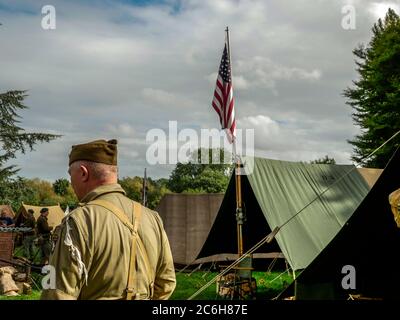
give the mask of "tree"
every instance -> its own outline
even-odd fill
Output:
[[[56,194],[61,196],[65,196],[68,192],[68,188],[70,184],[68,180],[64,178],[59,178],[61,179],[57,179],[53,184],[53,189]]]
[[[312,164],[336,164],[336,162],[334,158],[329,158],[328,155],[324,155],[326,156],[322,158],[320,158],[309,162]]]
[[[22,202],[33,204],[35,203],[35,197],[36,191],[30,184],[28,180],[20,177],[16,177],[18,178],[5,180],[1,182],[0,193],[0,202],[2,203],[11,205],[14,211],[17,211],[20,207]]]
[[[161,199],[165,193],[170,192],[166,186],[166,179],[153,180],[149,177],[147,180],[147,207],[151,209],[155,209],[158,205]],[[124,177],[118,181],[122,188],[125,190],[127,197],[141,203],[142,201],[143,178],[136,176],[134,177]]]
[[[125,191],[127,196],[131,199],[136,201],[141,202],[141,193],[142,187],[143,181],[142,183],[142,178],[136,176],[132,178],[130,177],[125,177],[119,180],[118,182]]]
[[[227,187],[232,169],[232,165],[224,163],[224,150],[216,149],[203,150],[203,154],[208,154],[209,159],[207,165],[201,162],[201,150],[195,151],[191,156],[191,160],[187,163],[178,163],[171,174],[167,185],[170,190],[177,193],[185,192],[200,193],[213,193],[224,192]]]
[[[348,143],[354,145],[352,159],[357,163],[365,166],[383,168],[388,162],[399,142],[399,136],[389,142],[368,159],[364,158],[400,130],[400,19],[393,9],[389,9],[383,21],[379,19],[372,28],[373,36],[368,46],[359,45],[353,52],[356,57],[357,72],[359,73],[359,80],[353,81],[354,87],[344,90],[344,95],[347,99],[346,103],[353,108],[353,122],[361,128],[361,133]]]
[[[15,90],[4,93],[0,93],[0,182],[3,182],[14,174],[19,170],[13,165],[5,166],[5,163],[9,160],[15,158],[17,152],[26,153],[27,150],[34,150],[33,146],[39,142],[48,142],[60,136],[59,135],[40,133],[28,133],[18,125],[21,118],[18,114],[19,111],[27,108],[23,103],[26,96],[25,91],[19,91]]]

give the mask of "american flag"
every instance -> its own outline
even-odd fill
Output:
[[[213,98],[212,105],[215,110],[219,116],[222,129],[225,129],[229,140],[231,144],[236,136],[236,124],[234,106],[233,90],[232,85],[231,70],[230,59],[227,48],[226,42],[225,45],[220,65]]]

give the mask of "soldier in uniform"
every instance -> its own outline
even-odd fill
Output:
[[[19,226],[24,227],[31,228],[31,231],[24,233],[23,238],[23,243],[25,255],[28,259],[33,259],[35,255],[34,253],[34,249],[35,231],[36,221],[34,216],[34,212],[31,208],[27,212],[27,217],[23,216],[24,220]]]
[[[56,279],[55,288],[43,290],[41,299],[104,299],[108,300],[121,299],[168,299],[175,288],[176,282],[172,256],[169,244],[161,219],[157,213],[127,198],[125,192],[117,182],[117,140],[99,140],[73,146],[69,156],[69,171],[72,186],[80,202],[78,207],[65,217],[61,225],[56,245],[49,264],[54,266]]]
[[[54,228],[48,225],[48,221],[49,209],[47,208],[42,208],[40,212],[42,214],[38,217],[37,222],[37,233],[38,233],[40,249],[41,253],[41,264],[43,265],[48,264],[49,258],[51,251],[52,246],[51,243],[51,231]]]

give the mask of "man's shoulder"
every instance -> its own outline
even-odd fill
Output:
[[[149,217],[149,219],[153,221],[153,223],[158,225],[159,227],[163,227],[163,223],[161,218],[157,211],[151,209],[144,206],[142,206],[142,211],[145,216]]]
[[[121,202],[125,205],[131,201],[125,196],[121,194],[113,194],[106,197],[99,197],[93,200],[84,203],[80,203],[79,206],[69,213],[64,219],[65,220],[71,218],[76,221],[87,221],[93,219],[100,219],[104,216],[97,214],[109,210],[95,202],[98,200],[105,200],[118,207]]]

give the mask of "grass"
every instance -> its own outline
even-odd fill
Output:
[[[278,271],[276,272],[253,272],[253,276],[256,280],[257,284],[257,288],[256,299],[263,300],[269,300],[275,297],[293,281],[292,276],[285,272]],[[173,300],[186,300],[216,276],[217,272],[201,271],[197,271],[190,273],[176,273],[177,284],[176,288],[170,299]],[[220,299],[216,293],[216,284],[215,282],[194,298],[196,300],[211,300]],[[13,297],[0,296],[0,300],[39,300],[41,292],[33,283],[33,287],[32,294],[28,296],[24,295]],[[32,275],[36,284],[40,285],[42,276],[32,271]],[[23,256],[23,250],[21,246],[15,249],[15,256]],[[40,258],[40,254],[38,254],[34,262],[39,262]]]
[[[287,287],[293,280],[292,276],[285,272],[278,271],[280,272],[253,272],[253,276],[256,280],[257,284],[257,288],[256,299],[265,300],[273,299],[275,297]],[[170,300],[185,300],[187,299],[201,288],[218,274],[214,272],[197,271],[192,273],[177,273],[176,277],[177,279],[177,286]],[[216,284],[214,283],[194,298],[197,300],[213,300],[218,299],[216,292]]]
[[[14,257],[26,257],[24,253],[24,248],[23,246],[19,246],[14,249]],[[33,262],[35,264],[39,264],[41,259],[40,248],[36,246],[34,246],[35,258]]]
[[[39,290],[32,290],[32,294],[30,295],[11,296],[10,297],[1,295],[0,296],[0,300],[38,300],[40,299],[41,291]]]
[[[176,275],[177,283],[176,288],[173,294],[170,299],[173,300],[185,300],[187,299],[198,290],[203,287],[206,283],[215,277],[218,274],[214,272],[196,271],[191,274],[189,273],[177,273]],[[196,300],[207,300],[216,298],[216,284],[214,283],[199,295],[196,298]]]
[[[292,282],[292,277],[286,273],[276,272],[266,273],[268,272],[253,272],[253,276],[257,282],[257,292],[256,299],[261,300],[268,300],[277,296],[286,286]],[[193,294],[211,280],[218,274],[214,272],[196,271],[191,274],[189,273],[177,273],[177,286],[170,300],[186,300]],[[198,300],[214,300],[218,299],[216,292],[216,284],[214,283],[193,299]],[[39,300],[40,298],[41,290],[32,290],[32,295],[23,295],[12,297],[0,296],[0,300]],[[40,283],[40,279],[36,278],[36,282]]]

